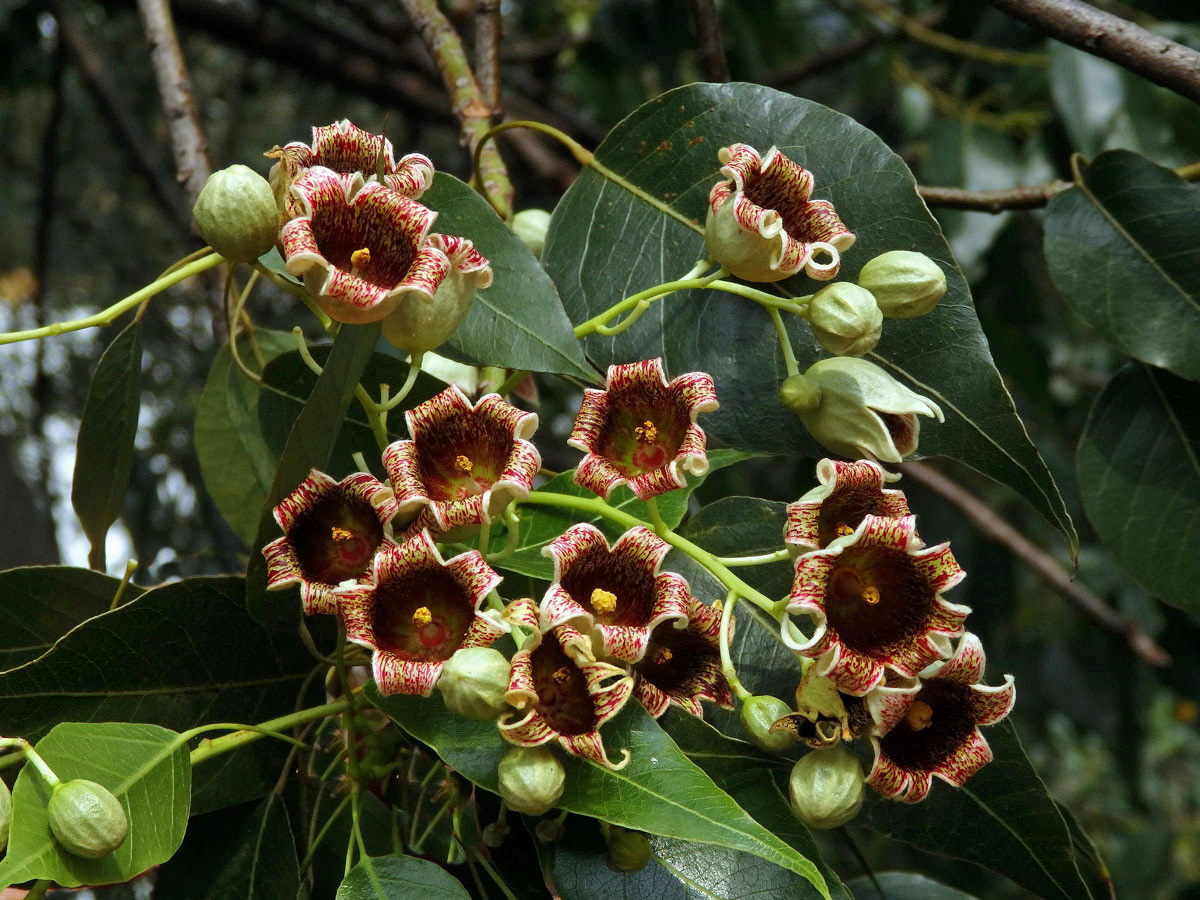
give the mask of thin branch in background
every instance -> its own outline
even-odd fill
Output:
[[[706,81],[724,83],[731,79],[724,50],[720,19],[714,0],[690,0],[691,11],[696,30],[697,45],[701,69]]]
[[[982,501],[952,480],[926,464],[912,461],[903,465],[903,473],[943,497],[962,511],[981,533],[1004,546],[1060,594],[1070,601],[1102,627],[1123,637],[1136,655],[1153,666],[1162,667],[1170,665],[1171,659],[1167,652],[1142,630],[1140,624],[1118,612],[1080,583],[1051,555],[1038,547],[994,512]]]
[[[453,109],[459,120],[461,142],[474,154],[477,144],[490,128],[491,109],[486,102],[467,60],[460,36],[437,6],[436,0],[401,0],[423,40],[441,75]],[[481,151],[479,171],[489,196],[505,210],[505,218],[511,215],[513,191],[505,166],[495,142],[489,142]]]
[[[998,66],[1020,66],[1048,68],[1050,62],[1048,54],[1026,52],[985,46],[977,43],[960,39],[936,30],[915,19],[909,18],[883,0],[853,0],[858,7],[878,17],[901,32],[910,39],[948,53]]]
[[[1200,103],[1200,53],[1079,0],[991,0],[992,5],[1048,36],[1121,66],[1196,103]]]
[[[499,115],[500,109],[499,44],[501,20],[499,0],[478,0],[476,7],[475,30],[475,66],[480,90],[493,115]]]
[[[167,0],[138,0],[138,5],[151,54],[151,59],[165,116],[168,122],[178,179],[184,188],[189,207],[195,202],[210,172],[206,141],[200,126],[187,69],[175,31],[174,24]]]

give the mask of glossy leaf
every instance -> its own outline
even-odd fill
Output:
[[[815,197],[830,199],[859,242],[843,256],[841,280],[853,280],[864,262],[887,249],[917,249],[937,261],[948,277],[948,294],[931,314],[915,319],[887,321],[880,346],[867,357],[942,406],[947,422],[922,427],[921,453],[952,456],[1018,491],[1062,532],[1073,550],[1078,541],[1054,481],[1025,431],[990,356],[966,284],[937,225],[916,193],[915,181],[901,159],[861,125],[818,104],[755,85],[698,85],[675,89],[642,106],[612,130],[596,152],[596,160],[638,190],[638,194],[593,168],[584,170],[556,207],[543,259],[574,322],[583,322],[634,292],[681,275],[706,254],[702,235],[708,192],[718,179],[717,150],[740,141],[765,151],[773,144],[816,174]],[[616,337],[593,335],[586,340],[588,355],[600,365],[663,356],[670,375],[699,369],[713,374],[722,408],[709,416],[705,427],[714,438],[735,447],[824,455],[820,448],[776,398],[785,371],[776,335],[767,313],[751,302],[714,291],[692,291],[655,303],[635,325]],[[804,322],[791,321],[789,332],[802,369],[818,357],[818,347]],[[810,294],[818,286],[804,278],[783,285],[794,295]]]
[[[629,764],[617,773],[560,752],[566,773],[566,789],[557,806],[563,809],[654,834],[742,850],[786,868],[811,881],[825,897],[824,883],[813,862],[750,818],[688,758],[636,702],[632,702],[604,728],[604,740],[611,756],[616,757],[626,747],[632,754]],[[461,775],[495,793],[498,759],[510,748],[491,722],[479,723],[459,718],[425,699],[405,696],[379,697],[371,686],[368,697],[404,729],[431,747]]]
[[[1005,721],[984,731],[995,758],[959,790],[936,781],[926,801],[911,805],[885,801],[872,794],[860,820],[876,830],[930,852],[964,859],[994,870],[1046,900],[1095,900],[1091,886],[1100,882],[1102,876],[1091,860],[1077,855],[1068,823],[1029,761],[1010,721]]]
[[[66,887],[120,883],[171,857],[182,841],[188,817],[191,771],[187,749],[177,733],[154,725],[115,723],[65,723],[59,724],[35,745],[38,751],[60,780],[87,779],[107,787],[121,802],[129,822],[129,837],[112,853],[99,859],[87,859],[64,851],[50,835],[47,812],[51,788],[31,764],[23,767],[13,792],[13,824],[7,855],[0,864],[0,886],[33,879],[51,879]]]
[[[1195,551],[1196,538],[1200,533],[1200,385],[1135,362],[1120,369],[1094,403],[1077,450],[1077,475],[1086,512],[1097,532],[1124,568],[1152,594],[1195,615],[1200,613],[1200,597],[1195,588],[1200,579],[1200,560]]]
[[[90,384],[80,423],[70,501],[91,544],[88,564],[102,571],[105,566],[105,539],[108,529],[121,513],[128,488],[139,416],[142,356],[142,323],[139,317],[126,327],[102,354]]]
[[[155,900],[227,900],[235,897],[241,900],[289,900],[296,897],[300,886],[298,862],[290,824],[281,797],[270,794],[260,802],[195,818],[189,823],[187,836],[179,852],[159,869],[154,890]]]
[[[876,881],[883,892],[882,896],[876,888],[876,884],[867,877],[860,877],[848,883],[847,887],[851,889],[856,900],[975,900],[974,896],[949,887],[919,874],[906,872],[876,872]]]
[[[121,580],[92,570],[63,566],[38,566],[18,568],[0,572],[0,673],[40,657],[64,634],[85,620],[108,611]],[[142,588],[128,583],[122,600],[128,603],[144,592]]]
[[[378,323],[370,325],[342,325],[323,370],[290,432],[259,519],[257,534],[250,556],[246,578],[247,608],[255,620],[270,627],[293,628],[299,624],[301,612],[298,591],[269,595],[266,591],[266,564],[260,548],[278,535],[279,530],[272,514],[273,507],[306,478],[310,469],[327,467],[335,446],[339,429],[333,426],[345,418],[354,394],[354,388],[371,358],[380,331]]]
[[[603,516],[590,517],[579,511],[551,505],[527,504],[519,508],[520,521],[516,548],[509,557],[494,560],[495,567],[547,580],[553,577],[553,561],[542,555],[542,549],[571,526],[580,522],[590,522],[606,533],[611,540],[619,536],[625,529]],[[677,526],[685,515],[691,493],[704,481],[704,477],[688,477],[688,486],[656,497],[659,513],[668,525]],[[648,523],[649,515],[645,503],[637,498],[627,486],[622,485],[615,489],[608,501],[610,506]],[[573,479],[574,470],[567,470],[536,489],[543,492],[557,493],[580,497],[595,498],[595,493],[576,484]],[[711,472],[761,454],[732,450],[715,450],[708,453]],[[489,553],[496,553],[506,548],[507,534],[503,527],[498,525],[493,528]]]
[[[1200,189],[1139,155],[1126,151],[1109,151],[1086,167],[1077,186],[1055,197],[1048,206],[1045,227],[1045,253],[1053,281],[1076,315],[1107,342],[1137,359],[1196,381],[1200,376],[1200,249],[1193,238],[1200,229]]]
[[[228,344],[218,350],[197,405],[194,432],[195,448],[206,490],[233,530],[247,545],[251,544],[257,532],[261,509],[270,490],[277,460],[264,439],[258,425],[258,408],[263,389],[238,369]],[[263,365],[296,345],[290,334],[257,328],[252,336],[238,335],[239,358],[257,372],[260,357]]]
[[[690,518],[680,531],[682,535],[713,554],[724,557],[753,556],[775,552],[784,548],[783,531],[786,518],[786,504],[753,497],[732,496],[723,498],[703,507]],[[768,564],[736,567],[736,574],[750,585],[774,600],[790,593],[794,565],[788,560]]]
[[[336,900],[389,900],[400,897],[419,897],[423,900],[467,900],[470,896],[461,883],[434,862],[397,853],[379,857],[366,857],[351,870],[337,891]]]
[[[494,273],[493,285],[477,294],[470,313],[440,352],[468,363],[567,374],[594,381],[599,377],[587,362],[554,286],[536,258],[479,194],[454,177],[440,171],[420,202],[439,212],[434,231],[469,238],[489,261]]]

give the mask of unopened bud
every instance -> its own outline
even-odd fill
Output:
[[[0,779],[0,852],[3,852],[7,845],[13,816],[11,793],[6,783]]]
[[[268,181],[247,166],[235,165],[210,174],[193,207],[195,225],[202,238],[219,254],[232,261],[253,261],[268,251],[275,243],[280,226],[275,197]]]
[[[452,712],[476,721],[493,720],[510,707],[503,697],[509,686],[510,661],[493,648],[474,647],[457,650],[445,664],[437,684],[447,708]]]
[[[789,377],[782,382],[779,391],[779,398],[782,405],[791,412],[797,415],[802,415],[817,409],[821,403],[822,391],[820,383],[804,374],[798,374]]]
[[[122,804],[110,790],[94,781],[77,779],[54,786],[47,811],[50,830],[62,848],[75,855],[91,859],[99,859],[113,852],[125,842],[129,831],[129,822]]]
[[[937,264],[923,253],[895,249],[875,257],[863,266],[858,279],[858,285],[871,292],[884,316],[890,318],[909,318],[923,315],[935,307],[946,292],[947,284],[945,274]]]
[[[823,348],[837,356],[858,357],[870,351],[877,345],[882,333],[883,315],[870,291],[849,282],[837,282],[818,291],[809,304],[809,324],[814,335]]]
[[[763,751],[775,753],[782,753],[794,745],[797,739],[796,732],[788,730],[771,731],[771,725],[780,718],[789,715],[792,711],[784,701],[770,695],[758,695],[746,699],[742,704],[739,712],[741,724],[751,743]]]
[[[639,871],[649,862],[653,852],[648,840],[642,832],[628,830],[612,825],[607,831],[608,865],[617,871],[628,873]]]
[[[854,818],[861,809],[864,798],[864,777],[860,763],[852,753],[841,744],[831,749],[810,751],[795,764],[789,778],[789,788],[791,805],[798,818],[811,828],[828,829],[844,824]]]
[[[511,229],[532,252],[536,256],[540,258],[546,240],[551,214],[543,209],[527,209],[516,213],[511,223]]]
[[[498,786],[500,796],[512,810],[529,815],[541,815],[553,808],[562,794],[565,783],[565,770],[547,747],[518,747],[505,754],[498,764]]]

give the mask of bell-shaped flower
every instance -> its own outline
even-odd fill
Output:
[[[541,603],[542,630],[548,630],[566,622],[575,622],[584,633],[596,635],[598,652],[625,662],[641,661],[655,629],[668,622],[680,630],[686,629],[691,607],[688,582],[676,573],[658,571],[670,547],[649,529],[638,525],[623,534],[610,548],[604,534],[596,527],[583,522],[570,528],[543,548],[542,554],[554,560],[554,578]]]
[[[378,178],[382,172],[382,182],[393,190],[417,201],[433,183],[434,167],[429,158],[419,153],[410,153],[395,161],[393,145],[387,138],[366,132],[345,119],[327,126],[314,126],[312,143],[293,142],[268,152],[266,156],[280,160],[270,174],[273,181],[277,182],[283,177],[288,185],[306,169],[321,166],[342,174],[362,173],[365,179]]]
[[[701,700],[710,700],[727,709],[733,709],[733,700],[730,688],[722,670],[719,648],[721,609],[690,598],[687,628],[679,628],[674,621],[663,622],[653,630],[642,658],[632,665],[634,680],[634,697],[657,719],[672,703],[697,716],[703,716]]]
[[[341,174],[320,166],[307,169],[290,188],[297,215],[283,226],[279,237],[287,272],[302,278],[308,291],[327,314],[336,321],[356,324],[381,321],[404,303],[431,304],[442,288],[454,293],[488,287],[492,277],[491,268],[479,254],[465,251],[464,240],[429,234],[437,213],[378,182],[365,182],[362,173]]]
[[[961,635],[968,608],[945,601],[941,594],[966,577],[946,544],[922,549],[913,516],[890,518],[867,514],[853,533],[836,540],[826,548],[805,554],[797,560],[793,585],[786,608],[790,615],[805,614],[816,628],[806,639],[789,616],[782,621],[783,642],[801,655],[816,659],[815,671],[833,681],[841,692],[862,697],[882,682],[888,669],[904,676],[915,676],[930,663],[950,655],[950,639]]]
[[[781,388],[781,401],[799,416],[806,429],[825,447],[835,453],[851,458],[866,457],[884,462],[898,463],[917,450],[920,426],[918,416],[934,417],[939,423],[945,419],[939,406],[931,400],[903,386],[882,368],[866,360],[847,357],[835,357],[817,361],[805,373],[787,379]],[[789,405],[789,396],[796,397],[797,403]],[[789,391],[793,384],[803,389]]]
[[[829,201],[811,199],[814,176],[773,147],[763,156],[746,144],[735,144],[718,152],[723,180],[711,189],[705,232],[706,247],[713,258],[739,278],[756,282],[773,282],[795,275],[803,268],[812,279],[825,280],[835,277],[840,266],[840,255],[852,246],[856,237],[845,226]]]
[[[497,721],[500,733],[508,741],[519,746],[540,746],[555,740],[567,751],[614,770],[622,768],[630,758],[629,750],[623,750],[621,762],[613,762],[607,754],[600,731],[601,727],[618,713],[633,692],[633,679],[628,673],[609,663],[597,661],[589,638],[567,623],[543,630],[535,604],[528,599],[513,601],[505,611],[505,620],[531,631],[524,644],[513,656],[507,701],[519,711]]]
[[[615,487],[625,483],[643,500],[687,485],[683,472],[699,476],[708,472],[705,432],[696,423],[698,414],[719,408],[711,376],[698,372],[683,374],[668,382],[659,358],[634,363],[609,366],[605,390],[586,389],[568,444],[587,453],[573,474],[576,483],[607,498]]]
[[[783,542],[796,554],[827,547],[835,539],[852,534],[867,514],[892,518],[911,515],[904,493],[899,490],[883,488],[884,483],[898,480],[900,476],[886,471],[877,463],[870,460],[860,460],[856,462],[822,459],[817,463],[816,474],[820,484],[802,496],[799,500],[787,505]]]
[[[367,473],[355,473],[338,482],[314,468],[302,483],[275,507],[273,515],[285,535],[263,546],[262,552],[267,562],[267,589],[278,590],[299,583],[304,612],[308,614],[333,614],[338,611],[333,589],[343,581],[369,578],[376,550],[387,544],[391,536],[391,522],[398,508],[392,491]]]
[[[472,403],[458,386],[453,386],[405,413],[411,439],[394,442],[384,450],[383,461],[397,498],[400,521],[417,520],[417,528],[425,526],[440,537],[454,530],[491,522],[511,500],[527,498],[542,461],[538,450],[529,440],[538,425],[538,415],[514,407],[493,392]]]
[[[372,577],[365,583],[337,588],[335,594],[348,639],[374,650],[371,663],[379,693],[430,695],[447,660],[460,648],[489,646],[510,628],[494,611],[480,611],[485,598],[502,580],[475,550],[444,560],[427,531],[421,531],[401,544],[388,546],[377,554]]]
[[[883,698],[868,696],[867,701],[877,721],[877,735],[872,737],[874,761],[867,783],[885,797],[913,803],[926,798],[934,776],[958,788],[994,757],[978,727],[992,725],[1006,717],[1016,700],[1012,675],[1005,675],[1003,684],[994,688],[981,683],[986,661],[980,641],[974,634],[965,633],[951,659],[936,664],[911,684],[891,691]]]

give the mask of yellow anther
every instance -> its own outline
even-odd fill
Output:
[[[367,246],[352,252],[350,257],[351,263],[353,267],[360,267],[368,265],[371,259],[371,252]]]
[[[594,611],[601,614],[610,614],[616,609],[617,603],[617,596],[613,593],[596,587],[591,594],[590,601]]]
[[[920,731],[930,726],[932,722],[932,709],[925,701],[915,700],[906,715],[904,720],[907,726],[914,731]]]
[[[655,664],[661,665],[670,661],[673,657],[672,651],[666,647],[659,647],[654,654],[652,660]]]
[[[642,425],[635,427],[635,433],[639,441],[647,443],[653,443],[656,439],[658,430],[654,423],[650,420],[645,420]]]
[[[469,457],[462,455],[457,455],[455,461],[455,467],[457,469],[465,474],[470,475],[473,471],[473,464]]]
[[[426,606],[421,606],[415,610],[412,616],[412,622],[417,628],[422,628],[428,625],[432,622],[432,616],[430,611]]]
[[[336,526],[331,528],[331,536],[333,541],[338,543],[350,540],[354,537],[351,531]]]
[[[868,586],[863,589],[861,595],[863,601],[872,605],[879,603],[881,598],[878,588],[872,586]]]
[[[570,678],[571,674],[569,667],[564,665],[556,670],[553,674],[554,681],[560,685],[566,682]]]
[[[848,536],[854,533],[854,529],[846,523],[839,523],[835,529],[836,533],[839,537]]]

